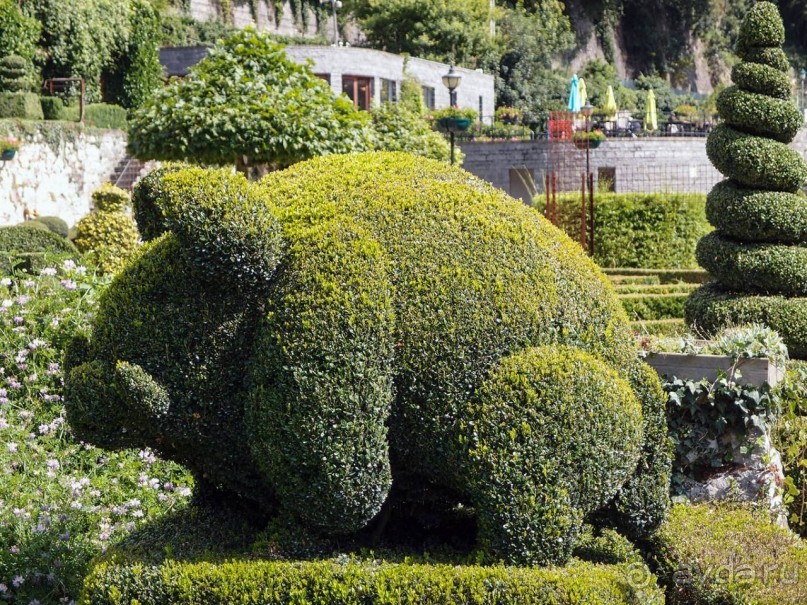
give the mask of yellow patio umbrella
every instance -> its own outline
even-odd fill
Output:
[[[585,82],[583,78],[579,78],[578,83],[578,92],[580,100],[580,107],[584,106],[588,104],[587,91]]]
[[[607,94],[605,103],[603,109],[605,113],[608,120],[613,120],[616,118],[617,110],[618,110],[612,86],[608,85]]]
[[[653,90],[649,90],[647,97],[646,107],[645,130],[652,132],[658,129],[656,101]]]

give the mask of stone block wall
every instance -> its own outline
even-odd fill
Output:
[[[249,0],[231,0],[233,9],[233,24],[239,27],[254,26],[258,29],[269,31],[276,34],[288,36],[314,36],[318,34],[318,27],[317,18],[313,11],[308,10],[308,17],[306,27],[301,23],[295,23],[291,6],[288,0],[284,1],[280,15],[280,19],[276,19],[276,14],[270,3],[263,0],[257,1],[257,20],[253,14]],[[190,0],[189,7],[189,12],[192,17],[198,20],[205,21],[214,20],[222,18],[221,0]],[[332,17],[328,16],[321,25],[322,29],[328,36],[333,26]]]
[[[21,126],[11,121],[0,121],[0,137],[10,136],[20,139],[21,146],[14,159],[7,162],[0,162],[0,225],[16,224],[22,221],[24,209],[44,215],[60,216],[72,226],[89,211],[91,192],[108,180],[113,173],[116,166],[126,155],[126,135],[123,131],[83,128],[70,122],[31,122]]]

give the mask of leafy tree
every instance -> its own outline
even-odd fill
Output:
[[[524,110],[524,121],[534,128],[545,122],[548,111],[562,109],[568,89],[568,78],[554,70],[552,61],[559,54],[570,49],[574,41],[570,23],[563,11],[563,5],[556,0],[532,1],[530,10],[518,2],[514,8],[505,10],[499,24],[500,42],[504,50],[499,60],[497,84],[497,105],[516,107]]]
[[[0,0],[0,57],[15,55],[23,57],[27,61],[32,60],[36,51],[36,44],[40,35],[41,26],[36,20],[25,16],[13,0]]]
[[[495,58],[495,45],[490,33],[489,23],[492,15],[489,0],[349,0],[345,6],[356,18],[360,27],[367,37],[370,46],[396,53],[406,53],[419,57],[460,64],[470,67],[488,66]]]
[[[348,99],[336,96],[325,82],[313,74],[308,67],[298,65],[289,59],[281,46],[264,35],[247,28],[216,44],[206,58],[194,67],[185,79],[178,80],[159,90],[141,107],[134,112],[130,124],[129,148],[132,153],[142,159],[175,160],[221,165],[235,163],[241,171],[253,176],[319,155],[364,150],[372,144],[367,114],[358,111]]]
[[[403,151],[443,161],[450,161],[450,147],[445,138],[439,133],[433,130],[426,118],[420,113],[411,110],[402,103],[384,103],[372,110],[371,115],[375,141],[374,149],[388,151]]]

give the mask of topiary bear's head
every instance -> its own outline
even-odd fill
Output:
[[[90,339],[75,340],[67,355],[66,403],[70,422],[81,438],[106,447],[150,447],[190,468],[199,482],[242,496],[266,510],[278,503],[303,524],[330,533],[349,533],[367,524],[388,496],[392,474],[419,476],[473,499],[491,482],[469,478],[488,464],[490,446],[475,444],[490,409],[509,421],[525,404],[537,420],[534,427],[512,429],[533,445],[513,447],[514,460],[528,451],[565,451],[536,481],[552,477],[551,493],[562,494],[573,521],[612,498],[636,467],[642,441],[642,418],[656,423],[662,402],[652,380],[636,370],[635,346],[626,316],[607,281],[578,246],[530,209],[461,170],[405,154],[370,154],[322,157],[271,175],[256,185],[226,171],[168,167],[145,178],[134,195],[135,215],[147,242],[135,260],[118,275],[103,296]],[[649,512],[641,523],[651,525],[663,516],[668,480],[663,435],[653,428],[653,443],[641,450],[648,477],[624,499]],[[473,403],[501,365],[509,391],[534,379],[563,388],[573,373],[587,374],[567,404],[541,399],[544,386],[535,386],[524,401],[493,400]],[[544,404],[569,420],[543,423]],[[510,448],[510,428],[490,441]],[[559,555],[523,555],[525,561],[558,560]],[[602,451],[602,458],[583,453],[587,444]],[[568,440],[562,449],[550,445],[559,439]],[[655,407],[640,412],[637,402]]]

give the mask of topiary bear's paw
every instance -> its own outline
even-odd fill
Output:
[[[181,169],[174,166],[149,176],[135,191],[133,198],[135,214],[147,238],[153,238],[166,231],[171,231],[180,239],[183,249],[188,251],[200,274],[215,282],[222,282],[243,292],[255,294],[264,292],[271,281],[282,255],[282,241],[279,223],[270,212],[265,193],[238,174],[225,170],[213,171],[190,167]]]
[[[562,564],[569,558],[584,517],[614,496],[636,467],[642,443],[642,414],[630,385],[605,363],[576,348],[556,346],[533,348],[504,359],[481,386],[460,425],[459,442],[465,445],[462,474],[456,479],[467,482],[465,488],[477,510],[479,522],[479,541],[491,560],[503,559],[510,563],[529,565]]]
[[[140,418],[159,421],[167,416],[170,405],[170,398],[168,392],[160,385],[145,371],[138,365],[125,362],[118,362],[115,373],[116,383],[122,395],[126,400],[131,410]]]

